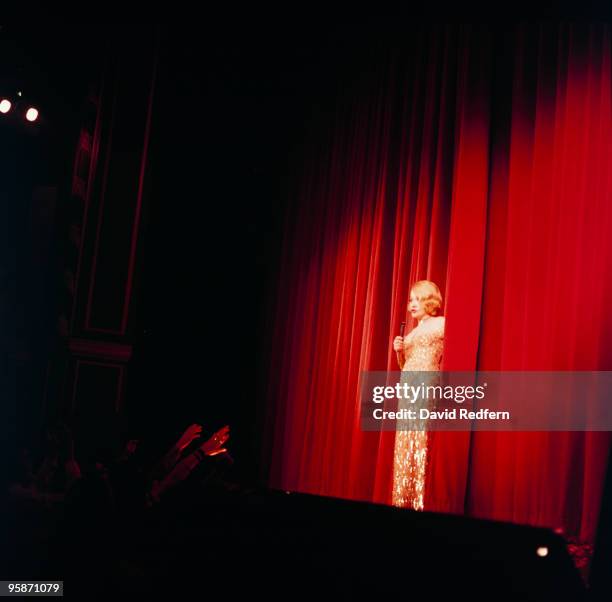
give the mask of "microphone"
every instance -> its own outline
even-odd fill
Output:
[[[400,332],[399,337],[400,335],[403,339],[404,334],[404,330],[406,322],[401,322],[400,327]]]

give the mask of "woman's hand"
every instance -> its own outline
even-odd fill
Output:
[[[393,347],[394,351],[399,352],[403,352],[404,350],[404,342],[403,337],[399,336],[396,336],[393,342]]]

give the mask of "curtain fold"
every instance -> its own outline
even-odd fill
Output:
[[[390,503],[394,433],[361,432],[359,422],[359,380],[362,370],[398,370],[391,343],[405,319],[410,283],[426,278],[438,283],[445,299],[446,333],[443,366],[448,370],[612,370],[611,284],[612,248],[608,239],[612,224],[612,111],[609,27],[602,25],[522,26],[495,34],[481,27],[449,26],[415,30],[402,43],[390,44],[363,67],[363,76],[338,96],[334,113],[313,129],[298,196],[288,216],[276,311],[269,389],[273,409],[267,425],[271,451],[270,485],[278,488],[385,503]],[[610,440],[609,433],[558,432],[478,433],[433,433],[426,489],[426,509],[560,528],[589,542],[594,538]]]

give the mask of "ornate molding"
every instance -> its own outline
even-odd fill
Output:
[[[79,356],[123,363],[127,363],[131,358],[133,349],[132,345],[98,340],[75,338],[69,339],[69,349],[72,354]]]

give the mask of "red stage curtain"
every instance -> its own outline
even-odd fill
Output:
[[[406,43],[394,45],[364,64],[362,76],[339,98],[334,116],[313,120],[312,144],[296,202],[288,215],[275,324],[270,383],[271,485],[279,488],[384,503],[390,503],[394,434],[360,431],[358,379],[362,370],[398,370],[391,343],[405,317],[410,282],[425,278],[438,282],[445,298],[446,332],[444,368],[450,370],[612,370],[611,274],[612,260],[612,119],[610,30],[604,25],[549,26],[490,33],[479,27],[453,26],[411,32]],[[435,433],[428,472],[426,509],[554,527],[592,542],[596,526],[610,440],[609,433],[480,433]]]

